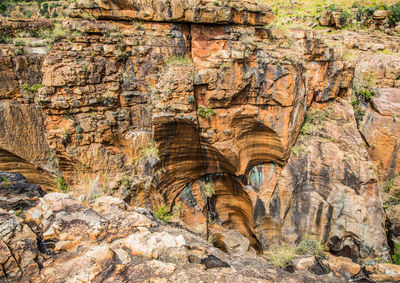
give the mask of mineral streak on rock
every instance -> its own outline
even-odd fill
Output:
[[[38,184],[48,191],[55,188],[55,176],[61,174],[76,188],[100,187],[98,183],[106,183],[105,189],[132,205],[155,209],[163,204],[171,210],[181,207],[180,217],[190,229],[204,237],[215,236],[215,245],[228,252],[236,251],[229,229],[235,229],[248,239],[241,239],[238,250],[262,252],[277,244],[296,244],[309,234],[329,244],[332,253],[354,259],[388,257],[388,246],[385,233],[385,220],[379,188],[380,182],[388,181],[399,173],[399,61],[397,55],[367,55],[358,60],[343,60],[339,50],[328,47],[317,31],[292,29],[285,32],[264,25],[272,22],[272,11],[255,1],[167,1],[83,0],[74,5],[70,17],[61,24],[72,32],[58,38],[47,54],[15,54],[15,46],[0,44],[0,169],[24,174],[29,182]],[[78,202],[56,194],[45,197],[49,207],[54,203],[72,214],[78,231],[92,229],[89,236],[80,232],[68,238],[66,227],[52,228],[47,219],[36,218],[38,210],[30,216],[46,233],[44,237],[55,252],[74,251],[83,243],[86,247],[75,261],[64,253],[53,266],[47,266],[41,275],[52,274],[68,258],[66,270],[70,272],[79,260],[90,260],[101,254],[89,275],[81,270],[74,273],[77,280],[91,276],[125,280],[127,275],[161,270],[157,276],[181,275],[191,277],[171,263],[163,263],[157,260],[167,248],[175,248],[182,253],[183,241],[161,231],[157,235],[143,230],[151,221],[143,218],[140,226],[118,219],[118,225],[125,225],[118,235],[95,228],[106,222],[110,229],[118,229],[94,211],[82,208]],[[0,27],[14,35],[18,29],[35,30],[52,26],[48,21],[3,22]],[[349,98],[364,90],[374,91],[374,96],[351,109]],[[371,38],[361,39],[352,33],[346,36],[346,44],[364,49]],[[234,263],[216,255],[208,257],[211,267],[226,268]],[[170,243],[164,247],[146,247],[145,241],[165,241]],[[140,237],[131,237],[125,228],[132,224],[140,233]],[[149,263],[135,262],[137,253],[155,259]],[[394,212],[389,217],[395,228],[399,225]],[[331,266],[348,266],[352,272],[358,268],[343,262]],[[116,266],[109,264],[125,260],[133,263]],[[101,244],[90,249],[89,238]],[[118,248],[106,245],[120,239]],[[384,174],[374,174],[375,164]],[[61,199],[73,205],[64,208]],[[207,262],[205,255],[195,262]],[[91,219],[81,216],[83,210]],[[372,270],[385,270],[385,265]],[[95,272],[104,269],[106,274]]]

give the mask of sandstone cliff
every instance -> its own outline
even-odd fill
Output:
[[[396,242],[400,244],[399,219],[400,195],[396,196],[400,171],[399,151],[400,79],[398,74],[399,58],[399,37],[393,34],[383,39],[359,33],[343,32],[341,36],[312,30],[294,29],[283,31],[267,25],[273,23],[272,9],[253,1],[186,1],[154,1],[79,1],[68,6],[69,17],[57,23],[7,20],[0,23],[0,30],[13,34],[23,30],[62,29],[47,47],[19,47],[9,44],[0,44],[0,159],[0,170],[22,173],[28,180],[49,192],[58,188],[67,192],[61,174],[72,189],[71,194],[91,205],[100,195],[108,194],[118,197],[130,205],[155,210],[165,207],[179,218],[189,230],[206,239],[213,238],[214,246],[229,251],[229,231],[233,229],[249,240],[249,244],[259,255],[279,244],[297,245],[305,237],[311,236],[327,244],[332,255],[350,257],[355,262],[380,259],[389,260]],[[374,54],[379,44],[393,54]],[[114,258],[114,247],[103,247],[111,250],[109,258]],[[47,270],[36,271],[35,276],[46,274]],[[60,256],[58,262],[67,260]]]

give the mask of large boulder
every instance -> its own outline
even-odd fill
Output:
[[[0,171],[0,208],[9,211],[9,210],[20,211],[19,213],[37,205],[39,201],[39,198],[44,196],[45,192],[38,185],[34,184],[28,183],[24,176],[18,173],[4,172]]]

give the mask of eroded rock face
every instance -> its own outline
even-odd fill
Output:
[[[115,0],[100,1],[96,0],[92,1],[79,1],[77,5],[78,11],[72,13],[72,16],[80,17],[86,13],[93,15],[98,18],[133,20],[141,20],[159,22],[186,22],[209,23],[209,24],[220,23],[248,24],[253,25],[264,25],[272,22],[272,12],[266,7],[252,1],[243,1],[215,2],[209,0],[205,1],[184,1],[180,0],[164,1],[137,1]]]
[[[0,208],[0,264],[2,268],[0,272],[0,280],[11,281],[27,282],[33,277],[38,275],[40,270],[40,266],[37,262],[37,260],[39,253],[37,245],[37,240],[36,236],[26,224],[19,218]]]
[[[369,59],[358,64],[342,61],[332,48],[328,48],[315,32],[296,30],[285,32],[261,26],[270,21],[268,10],[249,1],[225,1],[219,6],[210,1],[110,1],[79,1],[74,16],[91,16],[98,20],[68,19],[62,24],[73,32],[56,42],[47,56],[4,56],[0,74],[6,83],[0,87],[4,115],[4,125],[15,125],[15,133],[6,126],[0,128],[1,159],[10,171],[16,163],[30,175],[38,177],[36,181],[44,187],[59,169],[69,181],[78,188],[96,187],[100,182],[109,184],[109,192],[119,196],[131,204],[155,209],[163,203],[169,208],[183,208],[181,216],[191,229],[205,237],[214,236],[216,245],[227,250],[234,250],[228,238],[224,240],[222,236],[229,229],[235,229],[248,239],[252,248],[259,252],[278,242],[296,243],[308,233],[330,243],[332,251],[351,257],[387,256],[381,201],[367,152],[360,146],[363,142],[354,123],[352,110],[347,106],[335,103],[317,115],[329,115],[317,122],[324,134],[312,131],[293,148],[303,123],[307,109],[313,102],[324,103],[349,93],[354,70],[357,78],[370,66]],[[381,95],[396,103],[396,91],[382,89],[397,87],[398,79],[393,77],[395,66],[378,78],[388,84],[379,86]],[[72,250],[87,238],[78,236],[71,244],[63,238],[56,250]],[[34,126],[33,137],[24,135],[20,121],[26,118]],[[364,134],[367,140],[382,136],[380,126],[371,126],[374,130]],[[40,83],[44,85],[34,94],[24,90],[24,84]],[[373,160],[387,166],[388,160],[379,150]],[[114,255],[107,250],[99,268],[103,268]],[[375,96],[372,101],[386,112],[387,106]],[[388,137],[393,148],[391,157],[395,156],[396,140]],[[144,233],[141,241],[148,240],[149,235]],[[11,143],[12,135],[16,136],[16,145]],[[35,166],[45,171],[41,176]],[[90,212],[96,222],[100,217]],[[52,230],[47,240],[52,241]]]
[[[359,91],[372,86],[374,93],[365,110],[365,114],[360,124],[360,130],[368,144],[371,157],[374,162],[383,173],[382,179],[388,180],[400,173],[400,147],[399,143],[400,137],[400,121],[398,117],[400,114],[400,94],[399,89],[400,81],[397,73],[400,63],[398,56],[386,55],[363,58],[356,67],[356,85]]]
[[[0,171],[0,208],[1,208],[7,211],[11,210],[18,211],[19,214],[38,204],[39,198],[45,195],[45,192],[38,185],[34,184],[28,183],[24,176],[18,173],[4,172]]]
[[[0,129],[0,169],[4,170],[17,172],[25,174],[29,181],[39,184],[44,187],[49,189],[54,186],[54,177],[58,170],[57,158],[54,152],[49,146],[45,137],[44,124],[44,116],[39,106],[9,101],[0,101],[0,123],[2,126]]]
[[[256,207],[255,222],[257,226],[256,231],[265,247],[280,241],[294,243],[300,240],[303,236],[310,234],[328,243],[333,253],[353,258],[363,257],[388,256],[388,249],[385,237],[385,221],[382,208],[382,202],[372,164],[365,149],[359,145],[363,143],[353,118],[353,110],[347,101],[329,103],[328,108],[318,109],[312,108],[307,116],[306,123],[293,149],[287,164],[282,168],[276,187],[265,186],[265,192],[259,193],[260,197],[252,199]]]
[[[156,220],[148,210],[129,208],[121,200],[110,197],[99,198],[91,209],[86,207],[66,194],[50,193],[44,197],[38,206],[28,211],[25,221],[37,227],[42,232],[45,251],[42,256],[40,273],[31,274],[31,282],[62,282],[76,280],[86,280],[110,282],[131,282],[139,280],[179,282],[198,282],[198,280],[216,280],[221,283],[236,280],[240,282],[269,282],[285,281],[308,282],[313,279],[324,283],[333,280],[340,282],[344,280],[333,275],[318,276],[306,271],[299,271],[296,275],[271,267],[264,258],[244,254],[240,257],[230,256],[211,246],[199,237],[184,230],[167,226]]]

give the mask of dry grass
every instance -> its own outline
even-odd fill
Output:
[[[295,1],[291,0],[283,0],[279,1],[269,0],[258,0],[271,8],[275,18],[271,25],[277,28],[294,28],[311,29],[317,22],[317,17],[323,13],[323,11],[327,10],[329,6],[333,6],[342,8],[349,12],[352,7],[378,7],[382,4],[391,5],[398,2],[400,0],[388,0],[382,1],[368,0],[350,1],[340,0],[336,1],[326,0],[321,1],[313,0],[309,1],[303,0],[299,0]]]
[[[267,257],[268,260],[272,265],[283,268],[290,264],[293,258],[295,253],[294,249],[288,246],[284,246],[282,247],[275,247],[272,251],[268,252]]]

